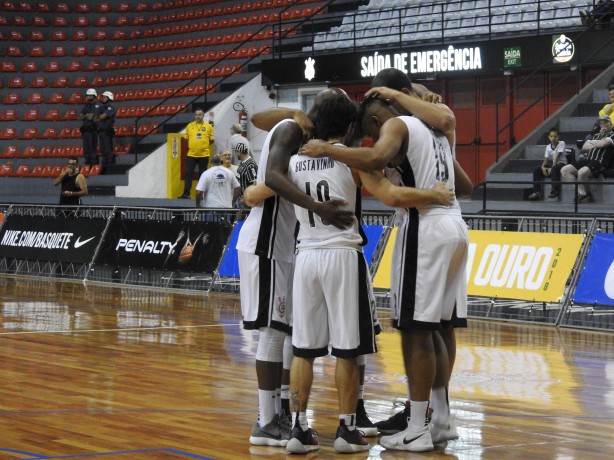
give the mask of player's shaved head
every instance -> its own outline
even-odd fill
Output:
[[[395,68],[387,68],[380,71],[372,80],[371,87],[378,87],[382,86],[401,91],[405,89],[411,92],[412,88],[412,84],[411,80],[407,74]]]

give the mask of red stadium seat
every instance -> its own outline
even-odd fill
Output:
[[[81,166],[80,173],[82,174],[86,177],[89,175],[90,171],[90,166],[91,165],[87,164],[82,167]]]
[[[32,20],[32,26],[39,27],[46,27],[47,25],[46,21],[43,17],[39,16],[34,16]]]
[[[40,104],[42,103],[44,99],[42,93],[36,92],[32,92],[34,93],[30,93],[26,101],[24,102],[27,104]]]
[[[10,32],[9,30],[8,36],[9,40],[14,41],[21,41],[25,40],[23,36],[20,31],[11,30]]]
[[[107,16],[98,16],[95,21],[95,26],[100,27],[108,27],[109,25],[109,20]]]
[[[42,12],[49,12],[50,10],[50,9],[47,3],[43,2],[38,2],[37,5],[37,11]]]
[[[54,16],[51,24],[53,28],[54,27],[66,27],[68,26],[68,22],[66,18],[62,16]]]
[[[28,24],[28,22],[24,17],[20,16],[14,16],[13,19],[13,24],[17,26],[27,26]]]
[[[104,77],[103,77],[100,75],[96,75],[96,76],[92,78],[91,85],[93,87],[99,87],[103,85],[104,83]]]
[[[85,98],[82,92],[73,92],[69,98],[68,103],[71,104],[81,104],[85,103]]]
[[[66,13],[70,12],[70,9],[66,3],[61,2],[57,4],[55,10],[57,12],[64,12]]]
[[[39,138],[44,139],[48,139],[46,138],[53,139],[59,139],[60,137],[59,133],[59,129],[54,127],[48,127],[50,128],[46,128],[42,135],[41,134]]]
[[[88,27],[89,25],[89,20],[87,17],[81,16],[79,16],[74,19],[73,24],[74,27]]]
[[[96,12],[99,13],[107,13],[111,11],[111,7],[109,3],[99,3],[96,8]]]
[[[87,40],[87,33],[82,29],[78,29],[73,31],[71,38],[72,41],[82,41]]]
[[[59,45],[53,47],[50,52],[50,56],[53,57],[62,57],[66,56],[67,52],[66,48],[63,46]]]
[[[107,54],[107,47],[104,45],[97,45],[92,53],[92,56],[103,56]]]
[[[38,148],[35,146],[27,146],[24,150],[24,151],[22,155],[24,157],[34,157],[38,156]]]
[[[96,164],[92,166],[89,172],[89,176],[98,175],[99,175],[101,171],[101,167],[100,164]]]
[[[78,118],[78,113],[76,109],[68,109],[62,118],[63,120],[70,121],[77,120]]]
[[[0,121],[16,121],[17,119],[17,114],[16,110],[12,109],[7,109],[1,114],[0,115]]]
[[[66,41],[66,35],[64,31],[62,30],[51,30],[50,40],[55,41]]]
[[[123,29],[118,29],[114,31],[113,36],[113,40],[124,40],[127,38],[127,34],[125,30]]]
[[[35,76],[30,85],[31,88],[43,88],[47,87],[47,79],[43,76]]]
[[[10,145],[9,145],[5,147],[2,155],[0,155],[1,158],[11,158],[17,156],[15,155],[19,155],[19,151],[18,147]]]
[[[5,104],[17,104],[21,103],[21,96],[17,93],[6,93],[4,97],[3,102]]]
[[[117,12],[126,12],[130,11],[130,5],[127,3],[122,3],[118,4],[115,10]]]
[[[87,56],[88,54],[88,50],[87,46],[82,45],[78,45],[80,46],[77,46],[73,49],[72,56],[77,57],[83,56]]]
[[[49,177],[56,177],[60,175],[62,171],[62,166],[60,165],[54,165],[56,166],[51,166],[52,169],[50,174]],[[68,155],[63,155],[66,156]]]
[[[42,147],[41,147],[39,155],[41,157],[51,157],[52,155],[52,151],[53,151],[51,146],[44,146]]]
[[[57,121],[61,119],[60,113],[58,109],[50,109],[45,115],[42,119],[46,121]]]
[[[4,60],[1,64],[0,68],[0,72],[6,73],[11,72],[16,72],[16,68],[13,62],[5,61]]]
[[[4,164],[0,165],[0,177],[12,176],[10,175],[12,175],[13,168],[12,164]]]
[[[12,45],[11,45],[7,47],[6,55],[12,57],[18,57],[23,56],[23,54],[19,47]]]
[[[12,77],[8,82],[7,88],[23,88],[25,87],[25,83],[22,77]]]
[[[35,30],[31,31],[30,31],[28,36],[30,41],[44,41],[45,39],[44,35],[41,31]]]
[[[94,60],[90,61],[86,68],[87,71],[94,71],[101,70],[103,67],[103,65],[101,61],[97,60]]]
[[[22,139],[34,139],[38,137],[38,129],[35,127],[29,127],[28,129],[27,127],[19,138]]]
[[[28,176],[30,173],[30,165],[26,164],[22,164],[17,167],[17,168],[13,175],[16,176]]]
[[[92,38],[92,40],[99,41],[106,40],[108,39],[108,35],[106,31],[104,30],[99,30],[95,32]]]
[[[60,104],[64,103],[65,97],[63,93],[54,92],[51,95],[46,102],[46,103],[51,104]]]
[[[2,131],[0,131],[0,139],[9,140],[9,139],[13,139],[17,137],[16,129],[11,127],[6,127],[8,128],[2,128]]]
[[[62,70],[61,67],[60,63],[57,61],[47,61],[45,65],[44,70],[46,72],[58,72]]]
[[[34,10],[33,9],[29,2],[25,1],[19,3],[19,7],[20,11],[25,11],[29,12]]]
[[[40,115],[40,111],[37,109],[28,109],[24,114],[21,119],[23,121],[34,121],[39,120]]]
[[[88,13],[91,11],[88,3],[79,3],[75,8],[75,10],[73,11],[80,13]]]
[[[21,69],[22,72],[38,72],[39,70],[37,63],[32,61],[28,61],[23,63]]]
[[[36,164],[38,165],[35,165],[30,174],[30,176],[35,177],[43,177],[43,174],[44,166],[40,164]]]
[[[89,86],[87,78],[83,76],[77,76],[73,84],[70,86],[75,87],[85,87]]]
[[[77,126],[76,126],[72,128],[71,135],[72,138],[79,138],[83,137],[81,135],[80,128]]]
[[[29,49],[28,54],[31,57],[43,57],[45,56],[45,52],[42,46],[34,46]]]
[[[68,86],[68,78],[63,75],[59,75],[55,80],[51,86],[51,87],[56,88],[62,88]]]
[[[67,72],[80,72],[82,69],[82,63],[79,61],[71,61],[65,70]]]
[[[53,147],[51,155],[54,157],[60,157],[65,156],[66,152],[66,146],[57,146]],[[60,168],[62,168],[61,164],[60,166],[59,164]]]

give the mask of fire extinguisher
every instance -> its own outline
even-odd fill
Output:
[[[241,128],[241,134],[245,137],[247,137],[248,127],[248,115],[243,104],[239,102],[234,102],[233,109],[238,112],[238,122]]]

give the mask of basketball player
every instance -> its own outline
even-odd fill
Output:
[[[289,436],[288,420],[282,413],[282,404],[288,390],[289,373],[281,370],[289,370],[292,357],[291,343],[287,336],[291,328],[291,283],[294,254],[294,232],[296,221],[291,204],[264,184],[271,165],[284,161],[286,169],[290,156],[298,151],[303,139],[302,131],[294,121],[286,119],[279,122],[270,130],[261,153],[256,186],[248,187],[245,192],[246,203],[253,207],[240,232],[237,247],[239,260],[241,299],[244,329],[259,329],[259,342],[256,363],[256,367],[259,390],[259,420],[253,427],[250,442],[255,445],[286,446]],[[319,202],[298,191],[294,196],[300,206],[341,228],[351,225],[353,217],[351,212],[340,208],[344,203],[337,200]],[[250,201],[248,192],[250,188],[257,191],[255,200]],[[319,103],[326,95],[316,99],[313,111],[314,118]]]
[[[411,398],[409,427],[396,434],[382,437],[380,442],[384,447],[395,450],[426,451],[434,449],[433,443],[456,438],[457,434],[446,401],[441,402],[444,408],[434,411],[430,429],[426,422],[430,394],[435,382],[437,361],[436,352],[447,358],[447,353],[436,332],[440,327],[441,321],[451,321],[454,307],[466,301],[466,265],[468,246],[468,232],[455,199],[452,207],[433,204],[420,208],[410,208],[399,228],[393,256],[393,276],[391,289],[394,324],[401,331],[403,351]],[[454,140],[453,134],[446,135],[428,126],[416,117],[402,116],[386,101],[373,98],[366,100],[361,107],[360,121],[362,130],[377,142],[371,148],[342,148],[322,142],[312,141],[301,149],[301,154],[317,157],[330,157],[362,170],[377,170],[389,166],[387,173],[400,184],[423,189],[431,188],[438,181],[455,184],[455,171],[451,147]]]
[[[430,126],[436,128],[451,139],[451,146],[454,151],[456,122],[453,112],[445,105],[440,103],[442,99],[439,95],[432,93],[422,85],[412,83],[407,74],[395,68],[387,68],[379,72],[372,81],[372,89],[366,93],[366,97],[376,97],[389,100],[399,113],[408,115],[412,114]],[[456,355],[456,345],[455,328],[467,328],[465,303],[461,302],[455,310],[451,322],[444,321],[439,332],[445,346],[447,358],[439,352],[437,356],[437,374],[432,393],[430,409],[444,410],[449,404],[448,384],[451,377]],[[393,434],[403,430],[407,427],[407,420],[410,414],[408,399],[405,403],[404,409],[388,419],[375,423],[381,434]],[[473,192],[471,182],[454,157],[454,168],[456,181],[454,185],[457,196],[469,195]],[[437,351],[443,348],[437,347]]]

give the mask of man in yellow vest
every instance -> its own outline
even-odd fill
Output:
[[[194,169],[198,164],[199,176],[207,169],[209,159],[211,152],[211,147],[214,142],[214,127],[209,123],[204,121],[204,113],[202,109],[195,110],[195,120],[187,125],[184,137],[188,140],[188,151],[185,164],[184,179],[185,182],[183,195],[178,198],[189,199],[191,188]]]

